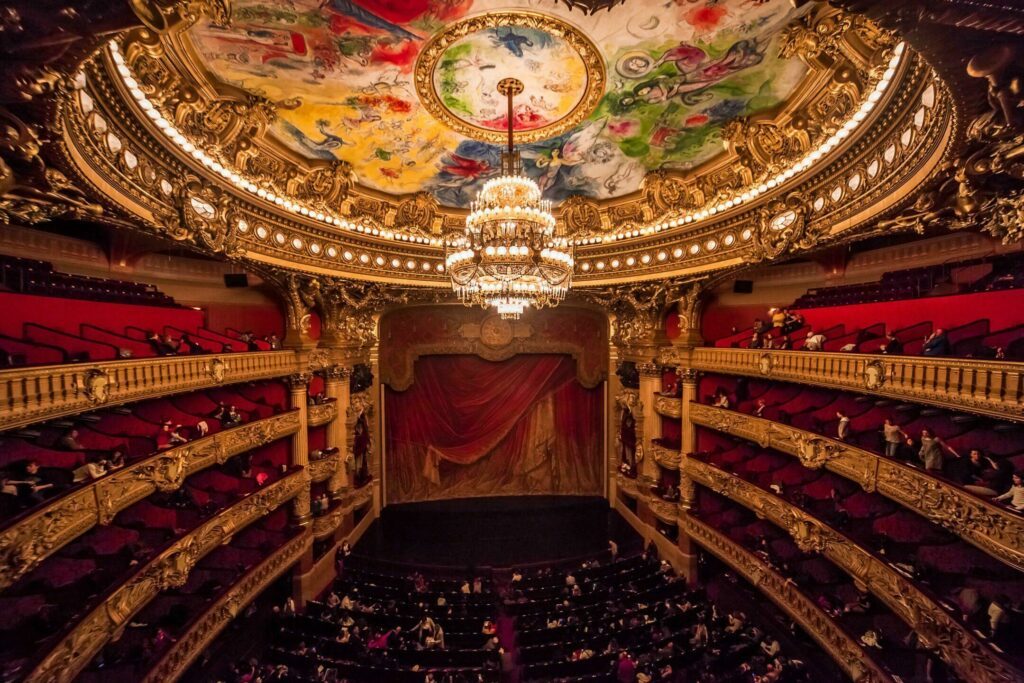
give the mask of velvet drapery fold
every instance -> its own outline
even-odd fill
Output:
[[[496,363],[473,356],[429,356],[417,360],[414,384],[405,392],[386,391],[386,464],[388,500],[394,502],[450,497],[555,493],[600,494],[602,390],[587,389],[578,384],[574,359],[561,355],[522,355]]]

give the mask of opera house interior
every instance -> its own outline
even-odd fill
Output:
[[[1006,683],[1024,680],[1024,3],[1009,0],[7,0],[0,16],[0,683],[302,683],[825,683]]]

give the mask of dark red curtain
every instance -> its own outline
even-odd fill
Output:
[[[386,472],[388,500],[394,502],[452,497],[557,493],[574,494],[597,494],[601,493],[602,395],[600,388],[587,389],[578,384],[574,359],[563,355],[524,355],[494,363],[474,356],[430,356],[417,360],[413,385],[406,392],[386,391]]]

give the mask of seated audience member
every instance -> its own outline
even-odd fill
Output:
[[[947,452],[959,459],[959,454],[947,445],[940,437],[934,435],[929,428],[923,428],[921,434],[918,455],[925,469],[934,472],[940,472],[943,470],[944,460],[943,453]]]
[[[17,486],[18,496],[23,506],[30,507],[42,503],[48,495],[54,492],[55,485],[42,471],[37,460],[28,460],[23,466],[20,476],[16,479],[8,480],[7,485]]]
[[[70,451],[76,451],[85,450],[83,446],[78,441],[79,432],[74,429],[70,429],[60,439],[59,444],[62,449]]]
[[[804,323],[804,319],[802,315],[798,313],[792,313],[787,310],[784,311],[786,318],[782,329],[783,335],[788,335],[802,327]]]
[[[752,413],[753,416],[758,417],[764,417],[764,414],[767,407],[766,400],[759,398],[756,402],[754,410]]]
[[[242,417],[235,406],[233,404],[228,410],[227,414],[222,418],[222,425],[224,429],[240,425],[242,422]]]
[[[99,460],[95,461],[90,461],[74,470],[72,479],[74,483],[81,483],[98,479],[108,473],[108,464],[106,460]]]
[[[937,328],[933,333],[926,338],[922,350],[922,355],[927,356],[947,356],[951,354],[951,346],[945,331],[943,328]]]
[[[160,429],[155,438],[157,450],[165,450],[171,448],[175,445],[172,440],[172,435],[173,431],[171,423],[168,421],[163,421]]]
[[[179,424],[172,429],[170,433],[170,443],[175,446],[184,444],[188,442],[188,439],[181,431],[183,427]]]
[[[199,420],[195,425],[195,429],[197,434],[200,438],[208,435],[209,431],[209,427],[208,423],[204,420]]]
[[[107,461],[107,467],[108,471],[112,471],[120,469],[124,467],[126,462],[123,449],[119,448],[115,448],[111,453]]]
[[[967,459],[958,461],[957,478],[967,489],[979,495],[990,497],[997,495],[999,491],[1003,489],[1008,482],[1003,481],[999,467],[992,459],[985,456],[980,449],[972,448]]]
[[[911,438],[906,433],[899,425],[895,424],[891,417],[886,417],[882,429],[885,448],[884,452],[887,457],[894,458],[896,457],[903,442]]]
[[[146,340],[149,345],[156,355],[173,355],[164,344],[160,337],[154,332],[151,331],[146,333]]]
[[[280,340],[277,335],[273,333],[267,336],[265,340],[269,345],[271,350],[280,350],[281,346]]]
[[[1002,502],[1007,500],[1009,506],[1017,511],[1024,512],[1024,473],[1018,472],[1013,474],[1011,487],[1004,493],[994,498],[994,500]]]
[[[755,334],[759,335],[764,333],[769,329],[767,324],[759,318],[755,318],[752,329]]]
[[[209,416],[214,419],[216,419],[223,422],[228,412],[228,408],[223,401],[219,401],[217,407]]]
[[[166,350],[166,355],[177,355],[179,351],[180,343],[179,341],[174,339],[170,334],[166,334],[162,339],[162,343]]]
[[[838,419],[836,436],[837,440],[846,442],[850,435],[850,418],[844,411],[840,410],[835,414]]]
[[[903,355],[903,344],[891,331],[886,335],[884,343],[883,343],[880,348],[881,353],[888,355]]]
[[[730,408],[730,402],[728,396],[723,390],[719,389],[713,397],[712,406],[726,409]]]
[[[826,343],[827,339],[822,333],[817,333],[813,330],[808,330],[803,349],[810,351],[821,351]]]
[[[763,343],[762,340],[762,334],[755,330],[752,334],[751,338],[747,348],[756,349],[762,348]]]
[[[792,341],[789,334],[783,334],[778,340],[775,348],[779,350],[792,350]]]
[[[180,342],[187,347],[187,353],[194,355],[202,354],[206,353],[205,349],[188,334],[183,334]]]

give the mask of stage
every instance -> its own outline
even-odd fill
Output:
[[[639,547],[641,540],[619,514],[610,508],[606,499],[598,497],[554,496],[515,496],[507,497],[471,498],[389,505],[361,538],[354,550],[360,555],[386,561],[458,567],[470,565],[499,567],[523,564],[567,560],[603,552],[609,538],[615,539],[622,551]]]

